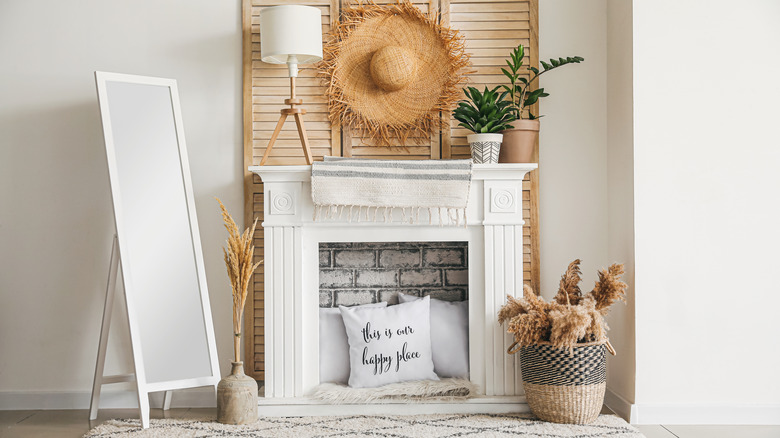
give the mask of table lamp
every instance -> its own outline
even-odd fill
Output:
[[[298,65],[316,62],[322,59],[322,36],[321,13],[318,8],[299,5],[284,5],[264,8],[260,11],[261,57],[262,62],[276,64],[287,64],[291,90],[290,98],[283,101],[291,107],[281,109],[281,115],[260,163],[264,165],[268,158],[275,142],[288,116],[292,115],[295,119],[305,158],[307,164],[312,164],[312,157],[302,116],[306,113],[306,109],[298,107],[304,103],[302,99],[296,97],[295,79],[298,74]]]

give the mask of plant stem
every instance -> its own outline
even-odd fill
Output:
[[[546,70],[544,70],[539,73],[534,75],[523,88],[523,91],[521,97],[520,104],[519,108],[521,113],[525,108],[525,103],[524,105],[526,94],[527,96],[527,91],[533,81],[540,77],[542,74],[555,68],[554,66],[553,68]]]
[[[234,335],[234,353],[235,362],[239,362],[241,361],[240,352],[240,348],[241,334],[239,333]]]

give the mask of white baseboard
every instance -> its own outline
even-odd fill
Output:
[[[636,417],[635,405],[611,390],[608,387],[606,390],[604,404],[616,414],[628,422],[633,424]]]
[[[633,404],[607,388],[605,396],[605,405],[632,424],[653,424],[742,425],[780,425],[780,404]],[[89,409],[90,393],[83,391],[48,392],[44,391],[1,391],[0,396],[0,410],[44,410]],[[172,407],[177,408],[202,407],[216,407],[216,398],[213,388],[195,388],[173,392]],[[101,396],[100,409],[130,409],[137,408],[137,397],[133,390],[125,391],[105,391]],[[162,404],[162,393],[150,394],[150,403],[152,408],[160,408]]]
[[[0,391],[0,410],[48,410],[89,409],[91,393],[80,391],[49,392],[43,391]],[[172,408],[207,407],[216,407],[215,389],[211,388],[192,388],[194,389],[178,390],[173,392]],[[125,391],[105,391],[101,394],[100,409],[132,409],[138,407],[137,396],[134,390]],[[152,408],[160,408],[162,404],[163,392],[150,394],[150,404]]]
[[[608,388],[605,395],[605,405],[618,415],[632,424],[695,425],[780,425],[780,404],[677,404],[673,403],[653,404],[635,404],[628,401]]]
[[[631,424],[654,424],[673,425],[677,424],[700,425],[780,425],[780,404],[673,404],[636,404],[632,406],[636,412],[636,417],[632,417]]]

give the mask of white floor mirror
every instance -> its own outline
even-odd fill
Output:
[[[149,427],[149,392],[165,392],[163,407],[170,408],[172,390],[205,386],[216,386],[220,379],[215,339],[180,109],[176,80],[97,72],[95,76],[102,120],[116,227],[89,418],[96,419],[102,385],[120,382],[135,382],[143,428]],[[103,376],[112,307],[118,277],[122,280],[131,340],[134,374]]]

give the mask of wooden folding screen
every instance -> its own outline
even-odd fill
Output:
[[[259,11],[263,7],[284,4],[302,4],[318,7],[322,12],[322,31],[327,34],[340,13],[350,0],[243,0],[244,78],[244,161],[245,221],[248,225],[256,218],[263,219],[263,188],[260,179],[246,170],[248,166],[258,165],[290,89],[286,66],[266,64],[260,61]],[[468,52],[472,55],[473,71],[469,84],[480,88],[505,83],[500,69],[512,48],[521,43],[528,47],[526,63],[538,65],[537,0],[413,0],[414,4],[425,11],[441,12],[441,20],[464,33]],[[298,95],[304,99],[306,124],[314,158],[319,160],[324,155],[404,159],[468,158],[470,154],[466,138],[467,132],[451,121],[451,128],[416,142],[392,148],[374,146],[358,132],[345,127],[331,126],[327,117],[327,102],[323,96],[325,89],[311,65],[301,65],[297,84]],[[245,319],[245,366],[247,373],[259,380],[264,379],[263,294],[264,271],[262,265],[254,275],[252,302],[248,304]],[[537,290],[539,281],[538,171],[533,171],[523,185],[524,241],[524,279]],[[287,122],[268,160],[267,165],[288,165],[305,164],[294,123]],[[256,260],[263,259],[263,231],[259,229],[255,233]],[[396,0],[378,0],[380,4],[392,3]]]

